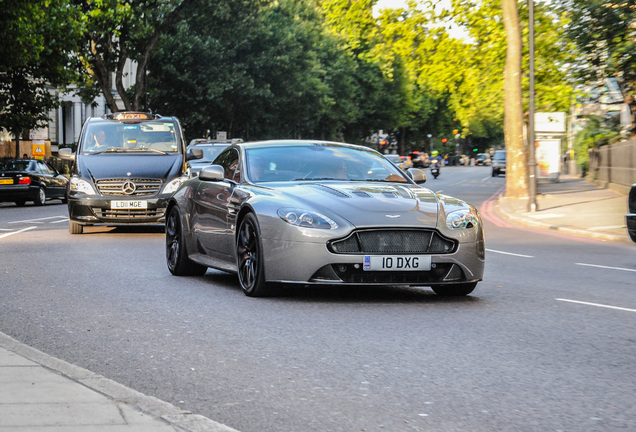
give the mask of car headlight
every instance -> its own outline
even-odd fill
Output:
[[[477,215],[473,211],[466,209],[455,211],[447,215],[446,222],[447,227],[451,229],[467,229],[475,227],[479,225],[479,219]]]
[[[279,209],[277,213],[283,220],[292,225],[302,227],[322,229],[334,229],[338,227],[337,223],[325,216],[319,213],[307,210],[287,208]]]
[[[82,193],[88,195],[95,195],[96,193],[94,189],[91,184],[87,181],[76,176],[72,176],[70,179],[70,190],[74,192]]]
[[[171,181],[167,183],[163,190],[164,195],[165,194],[172,194],[187,180],[187,176],[183,176],[176,178]]]

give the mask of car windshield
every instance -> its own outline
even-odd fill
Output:
[[[227,144],[216,144],[212,145],[208,144],[199,144],[192,147],[193,148],[200,148],[203,152],[203,158],[201,159],[194,160],[194,162],[210,162],[214,160],[224,149],[230,145],[229,143]]]
[[[397,167],[375,152],[330,144],[320,145],[313,145],[258,148],[246,149],[247,172],[249,179],[255,182],[298,181],[333,180],[344,181],[386,181],[406,183],[408,181]]]
[[[506,152],[501,152],[497,151],[499,152],[495,152],[494,159],[500,161],[505,161],[506,159]]]
[[[88,124],[85,133],[82,145],[81,152],[85,154],[117,153],[132,152],[147,152],[157,154],[179,153],[180,146],[175,123],[170,121],[150,121],[152,122],[135,123],[103,122]]]

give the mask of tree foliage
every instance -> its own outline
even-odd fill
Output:
[[[76,68],[74,52],[78,31],[75,21],[68,18],[73,16],[73,10],[68,8],[66,2],[59,0],[40,0],[27,2],[11,0],[0,0],[0,70],[0,126],[11,132],[16,138],[16,144],[24,133],[39,126],[45,125],[48,120],[49,111],[57,105],[57,96],[51,87],[64,87],[76,80]],[[16,145],[16,156],[18,151],[19,145]]]

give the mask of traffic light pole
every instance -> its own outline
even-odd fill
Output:
[[[534,65],[534,7],[533,0],[528,0],[529,4],[529,103],[528,126],[528,164],[527,162],[528,170],[528,212],[534,212],[537,210],[536,199],[536,180],[535,127],[535,110]]]

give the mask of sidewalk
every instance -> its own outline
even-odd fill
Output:
[[[145,395],[84,369],[54,358],[21,343],[0,332],[0,432],[195,432],[237,432],[236,430],[202,416],[181,409],[159,399]]]
[[[631,240],[627,232],[625,217],[628,211],[627,196],[612,190],[598,187],[580,177],[568,176],[562,176],[558,182],[540,180],[537,185],[536,206],[536,211],[532,212],[528,211],[528,201],[524,199],[515,199],[502,197],[495,203],[494,208],[497,213],[514,224],[523,226],[557,231],[564,234],[606,241],[625,243],[636,246]]]

